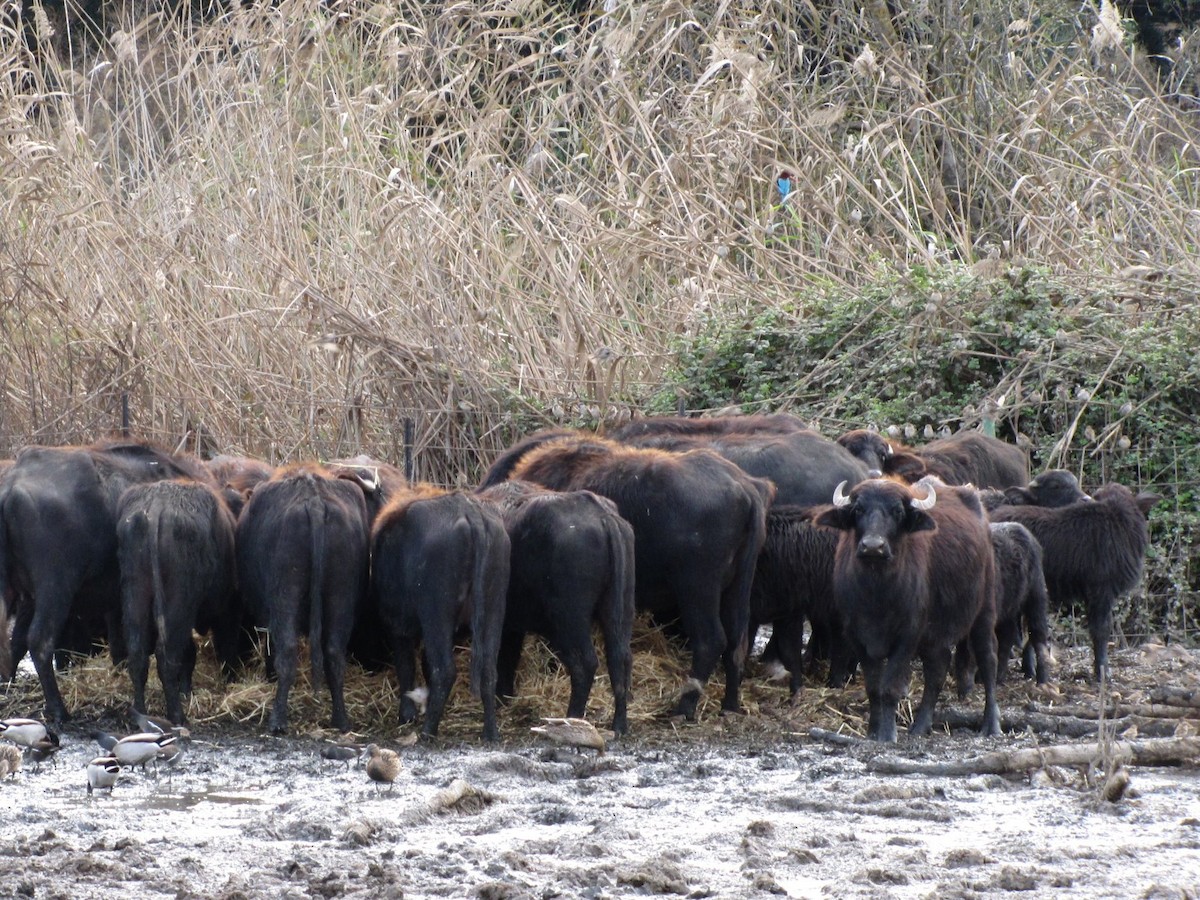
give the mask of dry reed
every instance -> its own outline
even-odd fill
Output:
[[[747,312],[790,303],[801,287],[860,284],[884,270],[1027,258],[1086,282],[1117,278],[1130,267],[1169,276],[1181,290],[1196,284],[1197,137],[1193,117],[1164,99],[1127,43],[1092,45],[1088,7],[1014,21],[1007,4],[913,10],[892,23],[877,4],[834,3],[806,12],[787,4],[621,4],[583,27],[557,4],[526,0],[448,4],[293,1],[244,5],[203,24],[123,3],[99,41],[42,14],[29,25],[42,41],[35,60],[12,25],[0,23],[0,254],[0,443],[87,441],[118,422],[121,393],[130,394],[135,429],[173,444],[186,435],[201,445],[267,457],[397,455],[400,416],[417,410],[421,476],[446,483],[467,480],[519,431],[546,420],[621,417],[659,377],[673,340],[713,309]],[[794,172],[794,193],[781,205],[772,183],[780,168]]]

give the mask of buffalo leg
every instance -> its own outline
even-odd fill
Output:
[[[924,686],[922,699],[908,731],[910,736],[925,735],[931,733],[934,708],[951,664],[951,650],[946,647],[924,648],[921,654],[924,678]],[[969,658],[969,654],[961,652],[961,656]],[[966,651],[965,647],[960,644],[960,651]]]
[[[173,724],[180,725],[185,724],[181,698],[185,680],[184,671],[187,665],[187,648],[182,641],[177,638],[172,640],[160,639],[156,655],[159,678],[164,692],[167,717]],[[129,662],[132,670],[134,658],[134,649],[131,643]],[[142,710],[146,709],[142,702],[135,700],[137,709]],[[190,633],[187,641],[191,642]]]
[[[298,638],[291,623],[284,627],[271,629],[271,636],[274,664],[277,681],[276,693],[269,723],[271,734],[282,735],[287,733],[288,698],[297,673]]]
[[[740,687],[749,650],[748,635],[749,616],[748,587],[747,592],[739,598],[733,595],[732,587],[721,600],[721,623],[724,640],[722,659],[726,682],[722,705],[722,712],[740,712]]]
[[[790,674],[789,688],[793,700],[799,697],[803,686],[804,653],[803,644],[803,619],[797,616],[784,619],[777,619],[773,625],[773,636],[777,641],[778,658]]]
[[[396,672],[398,691],[400,695],[399,724],[404,725],[415,722],[418,716],[417,704],[410,695],[415,688],[416,674],[416,639],[410,635],[394,633],[392,638],[393,654],[393,662]]]
[[[54,656],[58,639],[67,621],[72,592],[64,586],[57,586],[58,590],[47,590],[38,599],[28,633],[30,653],[44,694],[46,717],[59,724],[69,718],[68,712],[59,689],[54,668]]]
[[[331,697],[332,711],[331,723],[333,728],[344,733],[351,730],[344,697],[344,684],[346,665],[346,640],[327,642],[325,649],[325,674]]]
[[[862,663],[869,707],[867,736],[870,740],[882,742],[892,742],[896,741],[895,706],[885,707],[882,697],[883,661],[863,656]]]
[[[1094,656],[1093,679],[1098,682],[1110,675],[1108,659],[1108,641],[1111,634],[1114,598],[1105,593],[1091,599],[1088,604],[1088,628],[1092,643]]]
[[[612,729],[615,734],[622,735],[628,730],[627,715],[628,700],[631,684],[632,656],[630,645],[631,637],[629,633],[632,624],[627,622],[625,629],[608,628],[607,623],[604,630],[606,664],[610,679],[610,685],[614,700],[614,714],[612,722]]]
[[[423,660],[429,694],[422,734],[429,737],[436,737],[444,711],[448,701],[456,674],[453,656],[453,634],[439,635],[426,632],[423,644]]]
[[[522,653],[525,633],[521,631],[504,631],[501,638],[497,664],[497,695],[502,698],[512,698],[516,696],[515,683],[516,674]]]
[[[674,707],[670,711],[670,715],[681,715],[689,721],[694,721],[702,689],[715,670],[717,659],[725,642],[725,635],[713,604],[698,602],[693,598],[692,603],[681,604],[681,624],[692,651],[692,663],[689,676]],[[707,613],[701,612],[702,607],[711,610]],[[727,670],[727,694],[729,674]]]
[[[979,672],[985,688],[985,704],[981,736],[995,736],[1001,734],[999,706],[995,695],[997,664],[997,643],[995,629],[990,615],[982,615],[977,618],[970,634],[971,645],[979,665]]]
[[[961,699],[966,697],[974,687],[975,681],[975,675],[972,669],[974,658],[971,653],[969,641],[965,638],[956,645],[954,652],[954,666],[957,697]]]
[[[145,695],[148,676],[150,648],[146,645],[148,636],[146,629],[153,626],[151,622],[131,622],[128,623],[130,633],[126,637],[127,653],[126,663],[132,686],[134,707],[139,710],[146,710]],[[160,680],[166,688],[167,683],[161,651],[158,662]]]
[[[27,653],[29,648],[28,635],[33,613],[32,604],[27,597],[17,599],[10,645],[10,661],[11,671],[7,673],[5,680],[11,680],[15,677],[17,668]]]
[[[564,628],[555,636],[554,649],[556,654],[569,673],[571,688],[567,712],[567,717],[585,717],[588,700],[598,665],[598,660],[592,640],[589,623],[583,622],[583,627]]]

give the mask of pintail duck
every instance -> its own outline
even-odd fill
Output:
[[[181,725],[176,725],[165,718],[148,715],[140,711],[136,707],[130,706],[130,715],[136,726],[144,733],[171,734],[178,738],[186,739],[191,737],[188,727]]]
[[[100,748],[107,754],[111,754],[118,740],[118,738],[111,734],[100,730],[94,730],[89,733],[89,736],[96,741]]]
[[[93,790],[107,788],[110,794],[120,774],[121,764],[115,756],[102,756],[93,759],[87,766],[87,792],[89,796],[93,793]]]
[[[366,771],[369,778],[378,785],[387,784],[390,790],[400,770],[400,758],[396,752],[371,743],[366,748],[364,752],[367,758]]]
[[[0,737],[25,747],[30,747],[45,739],[56,745],[60,744],[58,735],[48,729],[44,723],[35,719],[23,718],[0,719]]]
[[[597,750],[599,755],[605,755],[605,740],[599,731],[586,719],[578,718],[557,718],[543,717],[543,725],[531,727],[531,732],[545,736],[557,744],[578,748],[589,748]]]
[[[144,773],[147,763],[154,761],[156,774],[159,754],[166,747],[174,744],[178,741],[175,735],[149,732],[128,735],[117,741],[112,750],[112,754],[122,766],[140,766]]]
[[[0,748],[0,780],[6,777],[13,781],[22,764],[22,752],[17,746],[10,744],[2,744]]]

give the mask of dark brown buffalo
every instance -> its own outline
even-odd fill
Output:
[[[914,482],[929,474],[950,485],[972,484],[976,487],[1002,489],[1025,485],[1029,480],[1029,455],[1019,447],[975,431],[965,430],[945,438],[914,448],[890,441],[877,432],[859,429],[845,433],[836,441],[866,465],[872,477],[891,476]]]
[[[287,698],[296,676],[299,636],[307,633],[314,688],[327,681],[331,695],[333,727],[344,732],[350,729],[343,694],[347,647],[367,586],[369,541],[367,510],[361,489],[354,483],[334,476],[318,464],[304,463],[283,467],[255,489],[237,523],[236,536],[238,579],[243,601],[256,622],[267,625],[270,639],[268,661],[278,680],[269,726],[274,734],[287,733]]]
[[[1075,475],[1067,470],[1056,469],[1047,471],[1037,476],[1025,486],[1016,486],[1005,489],[1003,493],[1004,501],[1003,505],[1027,505],[1054,508],[1068,506],[1074,503],[1093,499],[1082,490]]]
[[[371,590],[391,639],[400,698],[401,724],[416,721],[419,691],[415,687],[415,659],[417,647],[421,648],[428,704],[422,729],[423,735],[436,736],[456,675],[454,659],[455,635],[463,628],[472,631],[471,692],[483,700],[485,740],[499,740],[496,716],[497,662],[505,613],[505,596],[509,580],[510,542],[498,512],[473,495],[422,487],[396,495],[378,515],[373,529]]]
[[[132,486],[122,495],[117,510],[117,537],[122,603],[122,620],[127,651],[127,662],[134,693],[134,709],[144,710],[149,654],[155,653],[158,673],[165,695],[167,716],[174,724],[184,724],[181,694],[189,693],[196,654],[193,631],[213,631],[215,648],[229,676],[238,660],[236,631],[240,621],[235,594],[234,517],[215,488],[195,481],[173,480]]]
[[[930,733],[935,704],[948,671],[954,646],[968,635],[979,666],[986,693],[982,733],[999,734],[999,712],[995,697],[996,650],[994,593],[995,564],[986,520],[974,490],[924,483],[915,488],[890,480],[872,479],[856,485],[849,493],[835,492],[834,506],[818,515],[816,523],[841,530],[834,565],[834,597],[849,639],[864,671],[869,702],[868,737],[880,741],[896,740],[896,708],[908,685],[910,663],[915,655],[922,659],[925,691],[909,730],[910,736]]]
[[[787,414],[763,414],[702,417],[660,416],[635,419],[608,433],[608,438],[624,443],[635,443],[639,439],[651,436],[668,435],[702,437],[711,437],[736,434],[782,434],[806,431],[810,429],[802,420]]]
[[[95,630],[107,630],[114,659],[123,658],[123,641],[120,628],[116,528],[116,511],[119,498],[133,484],[180,477],[209,482],[208,471],[197,461],[144,442],[129,439],[104,441],[85,447],[50,448],[30,447],[22,450],[0,484],[0,597],[9,597],[16,610],[11,653],[14,666],[29,649],[44,693],[47,717],[60,722],[68,716],[54,673],[54,657],[71,622],[89,642]]]
[[[566,716],[583,718],[598,663],[592,636],[593,623],[601,629],[614,703],[613,732],[623,734],[627,729],[627,706],[632,664],[630,645],[635,607],[634,535],[631,526],[621,518],[613,502],[589,491],[558,493],[526,482],[510,481],[486,489],[479,495],[499,510],[511,542],[511,567],[498,671],[499,696],[515,696],[515,678],[525,637],[529,632],[543,635],[571,677],[571,691]]]
[[[1051,603],[1061,610],[1078,601],[1084,603],[1094,652],[1093,676],[1098,680],[1109,672],[1107,648],[1115,599],[1134,588],[1140,581],[1149,538],[1146,516],[1158,497],[1152,494],[1134,495],[1127,487],[1111,483],[1097,490],[1090,501],[1086,500],[1055,508],[1028,505],[1002,506],[989,514],[995,522],[1018,522],[1030,530],[1042,547],[1043,569]]]
[[[775,491],[769,482],[751,477],[722,457],[706,449],[679,453],[629,447],[582,434],[541,440],[536,436],[504,454],[487,474],[484,487],[504,479],[502,472],[558,491],[589,490],[613,500],[621,516],[632,525],[635,537],[636,604],[662,621],[678,621],[692,651],[691,673],[672,712],[694,719],[702,687],[716,667],[718,657],[723,657],[726,679],[723,709],[736,711],[745,657],[750,593],[756,559],[765,537],[765,516]]]
[[[274,467],[263,461],[247,457],[220,455],[206,462],[208,468],[227,505],[236,519],[239,515],[254,488],[269,479],[274,471]]]

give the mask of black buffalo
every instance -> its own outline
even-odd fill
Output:
[[[1085,604],[1089,633],[1093,647],[1093,676],[1098,681],[1109,672],[1107,645],[1111,630],[1113,610],[1116,599],[1136,586],[1140,580],[1149,539],[1147,513],[1159,497],[1152,494],[1135,496],[1127,487],[1111,483],[1097,490],[1092,499],[1054,508],[1026,505],[1002,506],[989,513],[994,522],[1018,522],[1030,530],[1043,548],[1043,569],[1051,603],[1062,610],[1077,600]]]
[[[214,646],[229,676],[238,660],[236,633],[239,620],[235,605],[234,517],[214,487],[193,481],[172,480],[132,486],[122,495],[117,508],[117,539],[122,601],[122,619],[135,708],[144,711],[149,654],[155,652],[159,678],[163,686],[168,720],[179,725],[185,721],[180,694],[189,693],[196,654],[193,631],[213,631]]]
[[[723,709],[736,711],[745,659],[750,593],[756,559],[765,537],[765,518],[775,490],[769,482],[753,478],[717,454],[704,449],[680,453],[630,447],[580,434],[542,440],[536,435],[502,455],[485,478],[484,487],[504,479],[504,473],[560,491],[589,490],[613,500],[621,516],[631,524],[635,537],[636,604],[661,621],[678,621],[692,651],[691,673],[672,712],[694,719],[702,688],[714,670],[719,656],[723,659],[726,679]]]
[[[117,561],[116,514],[119,497],[131,485],[171,478],[187,478],[207,482],[211,477],[200,462],[136,440],[111,440],[80,448],[25,448],[0,483],[0,597],[7,597],[15,608],[11,653],[14,666],[29,649],[44,693],[47,717],[60,722],[68,716],[54,673],[54,656],[70,629],[89,642],[96,631],[107,631],[115,661],[124,657],[119,620],[119,582]]]
[[[896,740],[896,707],[908,684],[911,659],[918,655],[923,663],[924,693],[908,733],[927,734],[931,729],[935,704],[950,666],[954,646],[966,636],[977,659],[986,691],[983,734],[999,734],[999,712],[995,696],[996,651],[994,594],[995,564],[986,520],[974,490],[924,483],[915,489],[893,480],[872,479],[855,486],[848,495],[836,490],[833,507],[819,514],[816,523],[841,530],[834,565],[834,596],[851,645],[863,667],[869,702],[868,737],[880,741]]]
[[[347,647],[367,586],[369,541],[367,511],[361,488],[349,481],[333,476],[322,466],[305,463],[281,468],[254,490],[236,526],[237,581],[248,610],[270,633],[268,661],[278,680],[269,726],[273,733],[286,733],[288,695],[296,677],[299,636],[307,634],[314,689],[325,680],[331,693],[333,727],[346,732],[350,726],[343,695]]]
[[[890,441],[877,432],[860,429],[845,433],[836,441],[866,465],[873,477],[887,475],[914,482],[929,474],[950,485],[972,484],[976,487],[1001,489],[1024,485],[1029,481],[1029,455],[1019,447],[976,431],[966,430],[915,448]]]
[[[1003,490],[1001,505],[1026,505],[1053,508],[1068,506],[1074,503],[1093,499],[1083,491],[1075,475],[1067,470],[1056,469],[1047,471],[1037,476],[1025,486],[1013,486]]]
[[[598,663],[592,637],[593,622],[601,628],[614,703],[613,731],[619,735],[627,731],[627,706],[632,663],[630,646],[634,613],[634,536],[631,526],[620,517],[613,502],[588,491],[557,493],[522,481],[510,481],[484,490],[480,496],[498,508],[511,541],[511,568],[498,670],[499,696],[515,696],[515,678],[526,633],[542,634],[571,677],[571,690],[566,716],[583,718]]]
[[[1029,529],[1015,522],[999,522],[989,525],[997,569],[996,631],[998,644],[997,661],[997,679],[1003,681],[1013,647],[1021,645],[1022,634],[1026,636],[1021,652],[1022,668],[1026,677],[1034,678],[1038,684],[1046,683],[1048,676],[1048,592],[1043,572],[1042,547]]]
[[[423,487],[396,495],[378,515],[373,529],[371,589],[391,641],[401,701],[400,723],[416,721],[418,692],[415,688],[415,661],[417,646],[421,648],[428,704],[421,733],[435,737],[455,680],[454,646],[456,633],[466,627],[472,634],[470,689],[483,702],[485,740],[499,740],[496,716],[497,663],[504,620],[510,561],[510,542],[498,513],[473,495]]]
[[[803,633],[805,619],[809,621],[811,629],[810,645],[820,643],[830,659],[829,682],[830,686],[843,686],[848,676],[852,662],[833,600],[833,563],[838,541],[838,532],[813,524],[813,507],[776,505],[768,511],[764,545],[759,555],[750,600],[750,624],[751,634],[759,625],[772,623],[772,640],[780,662],[790,671],[790,688],[794,696],[800,690],[804,661]]]

